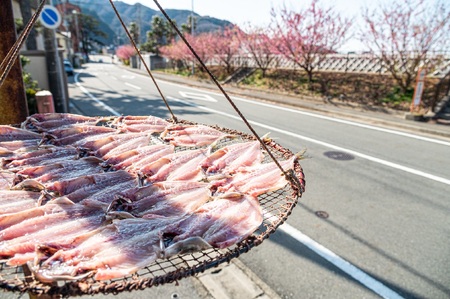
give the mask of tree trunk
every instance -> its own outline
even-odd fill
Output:
[[[4,80],[2,85],[0,87],[0,124],[19,124],[25,120],[28,115],[28,110],[24,85],[23,84],[22,71],[20,62],[17,58],[8,75]],[[16,31],[13,16],[12,1],[8,0],[2,3],[0,11],[0,62],[4,60],[8,52],[12,47],[16,40]]]
[[[314,71],[306,69],[308,70],[305,71],[307,72],[308,80],[308,87],[310,91],[313,91],[314,90],[313,83],[313,72]]]

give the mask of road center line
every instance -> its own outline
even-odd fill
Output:
[[[93,100],[100,106],[104,109],[117,116],[121,116],[121,114],[116,111],[112,108],[104,103],[98,99],[93,95],[84,87],[81,84],[78,80],[78,76],[84,71],[82,70],[78,72],[77,72],[75,76],[74,77],[75,84],[79,87],[81,91],[87,95]]]
[[[447,179],[418,170],[398,164],[381,159],[371,156],[352,150],[348,149],[325,142],[314,139],[298,134],[280,129],[261,123],[253,121],[247,120],[252,124],[269,130],[272,132],[276,132],[307,141],[313,143],[336,150],[346,152],[358,157],[380,164],[396,169],[442,183],[450,186],[450,179]],[[198,105],[179,99],[168,97],[172,100],[180,102],[186,105],[193,106],[199,109],[210,112],[222,115],[234,119],[240,120],[242,119],[238,116],[233,115],[203,106]]]

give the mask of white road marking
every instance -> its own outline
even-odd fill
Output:
[[[126,85],[130,87],[134,88],[138,90],[141,90],[142,88],[138,86],[131,84],[127,82],[125,82],[125,86]]]
[[[330,250],[315,241],[295,228],[285,222],[284,224],[277,228],[301,243],[320,256],[365,286],[383,298],[400,299],[403,297],[366,273],[346,260],[342,258]]]
[[[194,93],[179,91],[180,95],[185,98],[192,99],[193,99],[210,102],[218,102],[217,100],[210,96],[206,94],[202,93]]]
[[[272,132],[277,132],[313,143],[326,147],[340,151],[346,152],[358,157],[377,163],[396,169],[442,183],[450,186],[450,179],[448,179],[431,174],[395,163],[381,159],[368,155],[352,150],[348,149],[315,139],[291,132],[273,127],[265,124],[249,120],[248,121],[252,124],[260,127],[265,128]],[[233,115],[213,109],[198,105],[179,99],[168,97],[172,100],[176,101],[181,102],[187,105],[194,106],[199,109],[210,112],[222,115],[234,119],[241,120],[240,116]]]
[[[116,111],[112,108],[104,103],[98,99],[93,95],[85,88],[84,88],[78,80],[78,76],[84,71],[82,69],[79,73],[78,71],[74,77],[75,84],[79,87],[81,91],[87,95],[99,105],[99,106],[108,111],[114,115],[119,116],[121,116],[121,114]]]

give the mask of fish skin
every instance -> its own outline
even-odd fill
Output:
[[[20,168],[26,166],[37,166],[42,165],[48,163],[54,163],[61,159],[73,159],[78,157],[80,153],[76,148],[70,146],[64,147],[58,147],[54,146],[56,147],[51,147],[40,149],[36,151],[23,153],[17,155],[17,156],[4,159],[2,163],[4,168],[11,169]]]
[[[146,147],[142,147],[135,150],[137,154],[126,159],[115,165],[114,164],[114,169],[127,169],[127,171],[132,171],[136,172],[140,170],[140,165],[149,163],[154,161],[162,157],[173,153],[175,148],[171,145],[159,144],[157,145],[151,145]]]
[[[88,137],[97,136],[100,138],[107,134],[116,132],[116,129],[102,126],[80,126],[80,128],[74,129],[72,135],[72,128],[70,131],[61,133],[62,137],[54,138],[52,134],[48,134],[49,143],[57,145],[70,145],[83,139]]]
[[[261,207],[256,197],[233,193],[228,193],[204,204],[188,216],[176,223],[169,225],[164,229],[164,233],[175,235],[170,246],[168,248],[176,243],[192,237],[200,237],[214,248],[226,248],[246,238],[258,228],[263,220]]]
[[[121,118],[117,125],[120,130],[126,132],[144,132],[148,134],[158,133],[162,132],[171,124],[164,119],[153,116],[143,117],[134,117],[126,116]]]
[[[97,160],[91,159],[94,157],[88,157],[75,160],[62,160],[55,163],[31,167],[27,167],[17,172],[17,174],[27,178],[36,180],[36,181],[44,184],[54,182],[60,180],[65,180],[96,173],[103,173],[103,169],[100,165],[100,160],[96,158]]]
[[[51,278],[63,274],[70,276],[77,275],[91,271],[96,271],[94,279],[103,280],[122,277],[125,275],[131,274],[155,261],[158,258],[160,250],[158,246],[160,242],[159,230],[173,220],[172,218],[146,219],[142,219],[134,218],[115,221],[74,248],[69,250],[61,250],[56,253],[46,260],[42,262],[37,271],[45,272],[47,277]]]
[[[210,194],[208,183],[191,181],[166,181],[164,182],[160,182],[145,186],[133,188],[119,192],[118,197],[128,202],[118,206],[119,210],[131,211],[135,215],[145,214],[148,211],[156,204],[161,201],[169,200],[172,198],[183,195],[185,193],[196,192],[200,190],[204,190],[209,194]]]
[[[202,125],[174,125],[169,127],[161,134],[161,138],[166,141],[167,141],[176,146],[184,146],[188,147],[209,145],[218,140],[227,137],[235,137],[235,136],[221,132],[221,131]]]
[[[277,165],[273,162],[247,167],[242,167],[237,170],[236,174],[223,185],[219,187],[217,191],[223,193],[236,191],[241,193],[250,195],[255,197],[265,193],[283,188],[288,182]],[[294,163],[299,157],[294,156],[287,160],[279,162],[283,169],[286,171],[294,168]]]
[[[0,171],[0,191],[5,190],[9,190],[10,188],[13,184],[15,177],[15,173],[8,171]]]
[[[125,133],[121,134],[117,134],[116,136],[112,136],[114,140],[104,145],[97,149],[96,148],[92,148],[95,152],[96,157],[102,157],[120,145],[126,143],[126,142],[135,138],[141,137],[147,135],[144,133]]]
[[[71,125],[60,127],[54,128],[46,131],[44,135],[51,135],[54,139],[59,139],[71,136],[78,135],[86,133],[92,133],[105,130],[110,131],[114,131],[114,129],[106,127],[102,127],[93,125],[87,125],[81,124],[79,125]]]
[[[64,206],[71,205],[75,204],[66,198],[58,198],[54,200],[43,206],[35,207],[17,212],[6,214],[0,215],[0,231],[4,230],[11,226],[32,218],[42,216],[42,215],[55,213],[62,210]]]
[[[27,191],[19,190],[15,191],[7,190],[0,190],[0,215],[5,214],[9,214],[29,209],[37,206],[38,202],[42,195],[40,192]],[[2,233],[0,230],[0,237]]]
[[[147,135],[140,136],[124,142],[119,145],[102,156],[103,159],[106,160],[110,159],[127,151],[130,150],[145,146],[150,145],[151,141],[151,136]]]
[[[252,141],[250,142],[238,143],[223,147],[207,157],[201,164],[202,168],[206,168],[206,173],[215,173],[223,170],[228,173],[232,173],[242,166],[250,166],[261,163],[264,157],[263,153],[262,153],[259,141]]]
[[[67,196],[71,201],[78,202],[88,197],[92,194],[101,190],[121,183],[130,181],[135,182],[137,178],[125,171],[121,170],[120,171],[104,173],[100,174],[88,175],[67,180],[58,181],[48,185],[47,190],[51,192],[55,192],[61,196]]]
[[[42,139],[42,135],[37,133],[22,129],[6,125],[0,125],[0,142],[8,141],[29,140],[40,140]]]
[[[80,201],[81,203],[90,202],[98,202],[102,203],[109,204],[113,201],[118,193],[122,191],[124,192],[129,189],[136,188],[136,182],[134,178],[116,183],[112,185],[107,188],[96,190],[93,191]],[[68,197],[73,199],[73,196],[69,194]]]
[[[106,205],[94,203],[74,204],[68,204],[57,200],[37,209],[46,211],[42,215],[30,218],[22,222],[16,224],[2,231],[0,235],[0,256],[12,258],[7,263],[11,265],[18,265],[27,262],[24,258],[29,257],[29,255],[16,257],[17,254],[25,254],[35,252],[35,247],[42,245],[69,249],[80,243],[93,234],[104,225],[105,218],[104,215]]]
[[[30,116],[21,124],[21,128],[26,129],[35,129],[48,130],[52,128],[57,128],[65,125],[81,123],[97,123],[100,119],[97,117],[92,117],[66,113],[44,113],[42,114],[34,114]]]
[[[40,140],[32,139],[30,140],[24,140],[4,141],[0,142],[0,156],[5,155],[4,153],[8,152],[9,150],[10,154],[16,152],[21,152],[35,150],[39,147],[38,146]]]
[[[197,182],[179,182],[174,181],[157,183],[150,186],[141,188],[141,190],[135,191],[134,196],[132,196],[131,203],[125,205],[125,210],[131,211],[131,214],[137,217],[151,218],[158,217],[169,217],[182,216],[192,212],[211,199],[211,192],[208,187],[209,183]]]
[[[150,164],[142,168],[140,172],[144,175],[148,176],[147,180],[151,182],[162,181],[166,179],[170,174],[174,177],[182,175],[177,171],[175,174],[175,171],[182,168],[184,173],[186,173],[186,176],[194,175],[201,170],[199,166],[200,160],[206,157],[207,150],[201,149],[196,149],[198,150],[193,150],[177,152],[173,154],[165,156]]]

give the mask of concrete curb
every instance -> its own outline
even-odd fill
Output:
[[[281,297],[279,296],[254,273],[248,268],[238,259],[234,259],[229,263],[207,271],[199,275],[197,278],[203,285],[214,299],[281,299]]]

